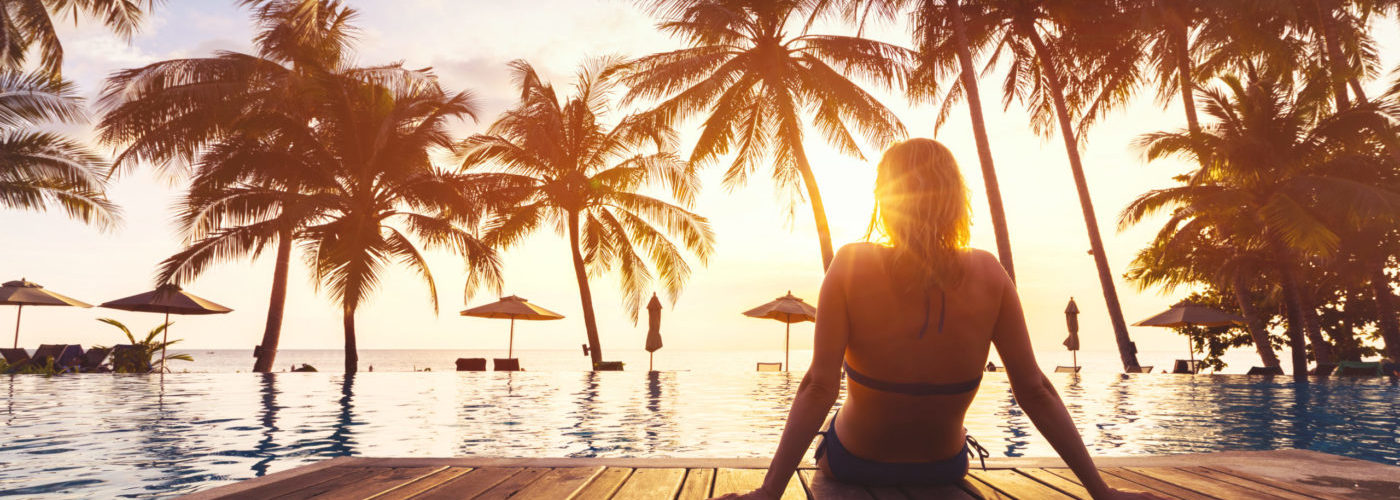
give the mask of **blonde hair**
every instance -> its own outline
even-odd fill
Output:
[[[915,138],[895,144],[887,149],[878,165],[875,191],[875,207],[866,239],[879,232],[894,252],[890,273],[908,276],[906,281],[909,292],[925,292],[933,285],[945,291],[959,283],[964,272],[959,255],[968,244],[970,236],[971,214],[967,188],[952,153],[943,145],[931,139]]]

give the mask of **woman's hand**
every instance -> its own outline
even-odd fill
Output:
[[[776,495],[762,488],[760,488],[745,494],[730,493],[720,497],[716,497],[711,500],[779,500],[781,495]]]

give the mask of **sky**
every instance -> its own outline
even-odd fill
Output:
[[[432,67],[448,89],[472,91],[482,102],[481,123],[464,122],[454,126],[459,138],[481,131],[515,100],[506,63],[525,59],[560,89],[568,88],[580,63],[601,55],[636,56],[682,46],[654,28],[656,21],[627,0],[539,0],[512,2],[441,0],[348,0],[360,12],[357,60],[364,65],[403,61],[409,67]],[[716,251],[706,266],[690,261],[695,272],[679,300],[663,309],[663,332],[668,350],[781,349],[783,325],[739,314],[789,291],[814,303],[822,280],[820,253],[809,206],[790,212],[762,172],[740,189],[721,187],[721,167],[701,172],[704,190],[692,209],[709,219],[717,236]],[[1003,110],[999,74],[982,79],[984,108],[1007,217],[1020,292],[1036,348],[1054,351],[1065,336],[1064,307],[1071,296],[1077,299],[1084,349],[1113,350],[1112,332],[1061,139],[1036,136],[1028,129],[1025,109],[1014,102]],[[106,233],[67,219],[62,214],[0,211],[0,280],[24,278],[84,301],[98,303],[151,289],[157,264],[181,247],[171,210],[181,193],[180,182],[157,178],[151,169],[141,168],[114,180],[108,195],[123,208],[124,224]],[[1130,323],[1164,310],[1189,292],[1141,291],[1121,278],[1134,254],[1150,240],[1162,218],[1119,232],[1116,214],[1138,194],[1168,185],[1190,166],[1174,161],[1145,162],[1131,143],[1143,133],[1185,126],[1180,103],[1158,104],[1147,89],[1141,97],[1092,128],[1081,155],[1125,316]],[[111,72],[173,58],[208,56],[216,50],[251,51],[252,22],[233,0],[179,0],[160,7],[130,44],[86,23],[64,23],[65,73],[91,99]],[[429,254],[442,307],[435,316],[424,285],[406,268],[391,268],[373,299],[358,312],[359,348],[504,349],[507,327],[504,321],[460,317],[457,311],[496,299],[488,292],[464,302],[465,271],[457,256]],[[545,229],[504,254],[505,291],[567,316],[565,320],[517,324],[516,349],[575,348],[585,341],[578,292],[565,238]],[[230,315],[175,318],[170,335],[198,348],[249,348],[261,341],[273,264],[269,256],[219,265],[184,288],[235,310]],[[865,159],[841,156],[810,133],[806,146],[825,200],[835,245],[863,240],[871,212],[875,162],[884,145],[865,145]],[[966,108],[960,105],[935,135],[933,109],[913,106],[896,94],[879,90],[875,94],[901,118],[911,136],[934,137],[948,146],[959,160],[974,203],[972,246],[995,252],[995,243]],[[111,316],[142,332],[159,324],[160,317],[113,309],[26,308],[20,344],[33,347],[40,343],[113,344],[123,340],[119,332],[94,320]],[[339,348],[343,341],[339,309],[314,283],[298,257],[293,260],[281,348]],[[592,280],[603,349],[641,349],[645,338],[645,320],[635,325],[625,313],[614,275]],[[1162,329],[1129,327],[1140,350],[1180,349],[1182,339]],[[1386,68],[1394,67],[1395,28],[1387,21],[1376,29]],[[871,37],[908,45],[899,25],[873,29]],[[810,348],[812,323],[793,327],[793,348]],[[693,121],[680,126],[684,154],[693,145],[699,126]],[[0,308],[0,332],[10,333],[13,308]],[[78,127],[73,133],[91,138],[91,127]]]

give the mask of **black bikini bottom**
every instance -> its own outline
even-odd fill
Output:
[[[827,467],[831,475],[839,481],[872,486],[957,484],[961,482],[969,468],[969,457],[978,457],[985,470],[985,458],[989,454],[973,437],[967,436],[963,449],[952,457],[935,461],[914,463],[873,461],[856,456],[844,447],[835,431],[835,418],[833,418],[827,428],[821,432],[825,437],[815,452],[817,460],[825,456]]]

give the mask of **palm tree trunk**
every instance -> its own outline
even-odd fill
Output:
[[[356,343],[355,324],[355,307],[351,306],[346,306],[343,310],[343,323],[345,339],[344,348],[344,370],[347,375],[357,372],[358,358]]]
[[[1345,291],[1345,305],[1342,311],[1342,324],[1341,331],[1333,335],[1336,342],[1334,354],[1337,361],[1360,361],[1359,343],[1355,335],[1358,325],[1358,312],[1353,308],[1361,303],[1360,294],[1354,289],[1349,287]]]
[[[1293,271],[1292,271],[1287,264],[1280,266],[1287,324],[1287,334],[1290,346],[1292,370],[1295,381],[1302,382],[1307,382],[1307,355],[1302,323],[1303,311],[1301,298],[1298,293]]]
[[[822,255],[824,272],[829,267],[834,255],[830,231],[824,206],[815,176],[811,169],[804,147],[800,143],[792,146],[796,162],[811,204]]]
[[[1278,367],[1280,362],[1272,347],[1267,330],[1262,319],[1258,314],[1250,297],[1248,283],[1243,272],[1236,272],[1233,281],[1233,286],[1237,303],[1245,317],[1248,330],[1264,367]]]
[[[1350,108],[1351,104],[1347,94],[1347,75],[1349,71],[1336,34],[1335,6],[1333,0],[1315,0],[1314,5],[1326,52],[1326,60],[1329,70],[1329,74],[1338,110],[1344,110]]]
[[[1187,121],[1189,131],[1193,137],[1200,133],[1200,126],[1196,106],[1194,102],[1194,82],[1192,76],[1192,62],[1189,52],[1189,41],[1187,27],[1181,20],[1173,17],[1171,40],[1175,54],[1178,76],[1178,85]]]
[[[569,241],[573,263],[579,288],[587,338],[589,345],[592,364],[595,368],[602,362],[601,347],[593,308],[592,299],[586,268],[580,249],[580,214],[576,212],[570,212],[568,221]]]
[[[971,122],[995,235],[999,261],[1014,283],[1015,273],[1009,234],[997,177],[990,148],[982,107],[978,85],[959,1],[951,0],[947,3],[951,11],[952,22],[957,42],[958,57],[961,69],[960,78],[967,99]]]
[[[1375,297],[1381,335],[1385,343],[1384,350],[1389,358],[1400,361],[1400,318],[1398,318],[1390,281],[1385,272],[1385,267],[1383,263],[1373,268],[1370,281]]]
[[[1319,365],[1328,364],[1336,364],[1331,344],[1323,337],[1318,319],[1317,304],[1314,294],[1308,286],[1295,279],[1296,292],[1300,301],[1304,330],[1312,347],[1315,360]]]
[[[1104,248],[1078,150],[1078,146],[1065,101],[1062,81],[1058,72],[1057,62],[1043,42],[1033,26],[1024,24],[1018,27],[1032,43],[1041,67],[1045,71],[1066,150],[1075,183],[1099,278],[1125,371],[1135,373],[1141,370],[1136,356],[1136,349],[1129,336]]]
[[[263,373],[272,371],[274,365],[280,338],[280,331],[283,321],[292,238],[291,229],[283,229],[279,235],[274,272],[265,329],[260,345],[254,351],[255,363],[252,371]]]

